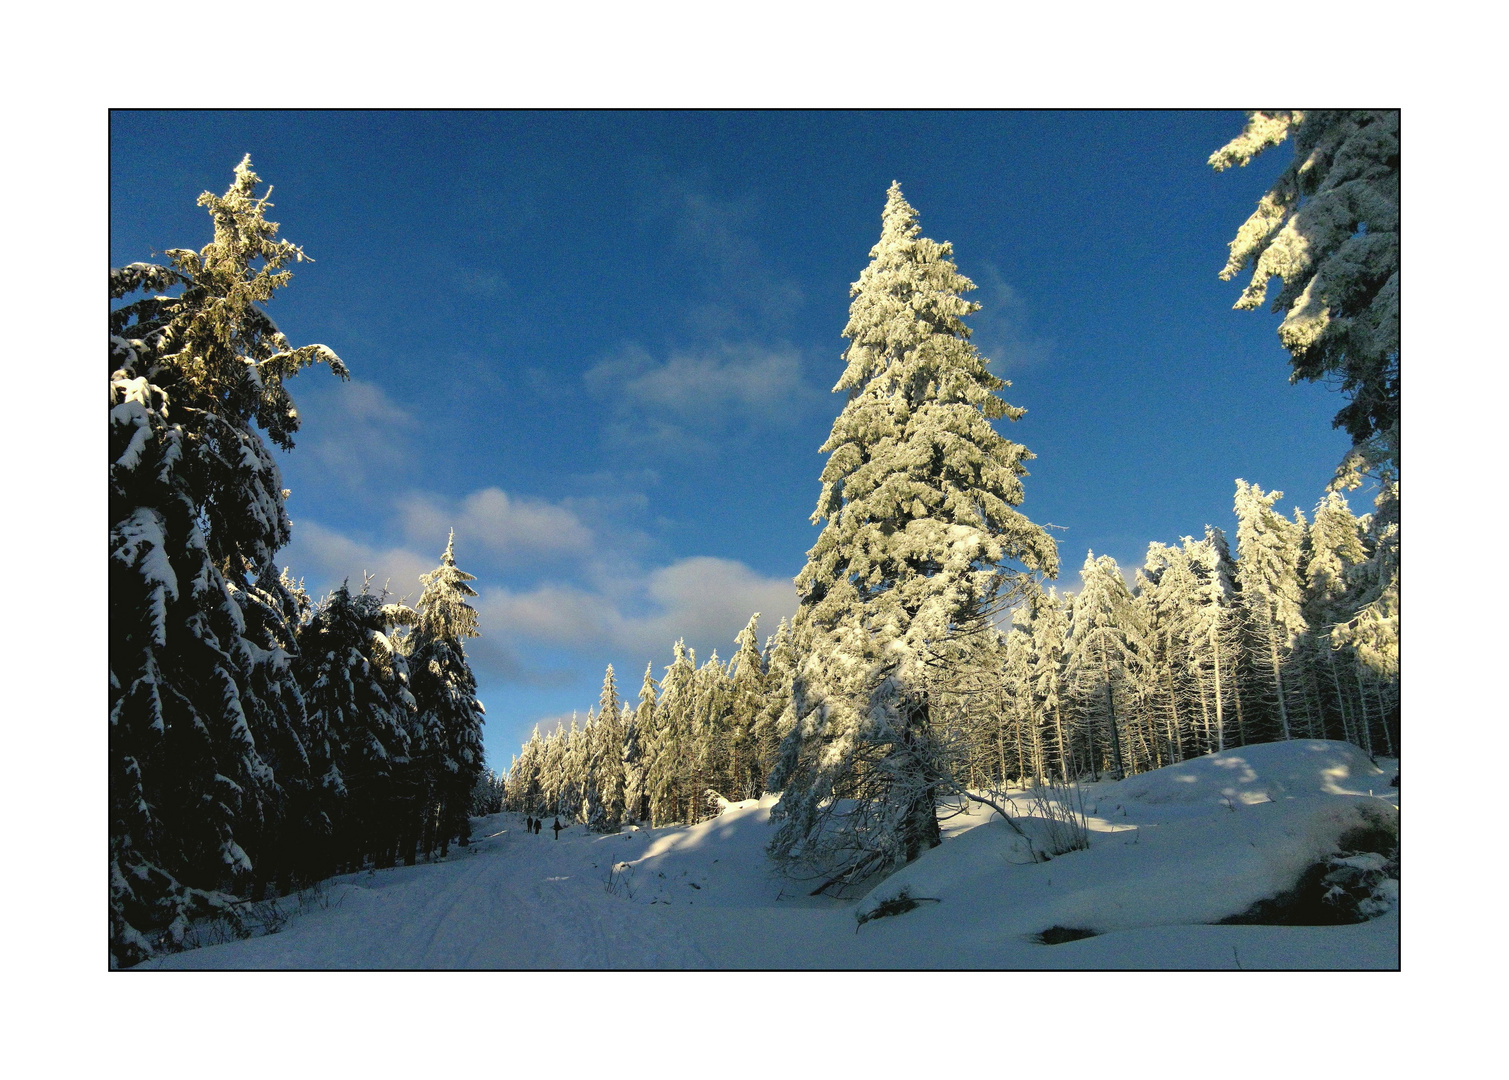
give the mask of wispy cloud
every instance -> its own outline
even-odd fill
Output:
[[[387,479],[406,470],[413,459],[410,442],[420,426],[418,421],[374,384],[355,380],[344,382],[327,381],[314,384],[308,392],[300,393],[301,410],[306,420],[299,443],[299,453],[318,465],[320,472],[356,491],[367,488],[377,478]]]
[[[973,329],[973,341],[999,374],[1009,375],[1015,369],[1043,364],[1051,359],[1055,345],[1051,339],[1035,335],[1028,330],[1028,315],[1026,303],[993,263],[984,262],[972,277],[979,289],[967,297],[981,305],[981,310],[967,320]]]
[[[707,336],[746,336],[756,327],[764,330],[783,325],[805,301],[798,281],[774,268],[756,237],[768,232],[769,208],[750,195],[716,195],[707,176],[648,164],[641,168],[636,203],[639,216],[665,233],[671,245],[696,266],[707,288],[701,297],[683,297],[681,309],[690,327]]]
[[[588,524],[613,508],[611,500],[577,500],[571,505],[513,496],[495,487],[457,499],[418,491],[402,497],[394,508],[405,542],[386,546],[355,538],[313,520],[294,520],[294,539],[279,560],[294,569],[317,599],[345,579],[358,588],[365,574],[396,598],[418,599],[420,575],[435,569],[450,526],[456,527],[458,562],[477,577],[481,637],[467,646],[475,669],[485,679],[542,687],[566,685],[579,675],[570,657],[591,657],[594,664],[606,653],[626,667],[663,661],[675,639],[684,638],[704,656],[714,648],[727,657],[734,637],[756,610],[767,633],[796,610],[796,593],[789,577],[767,577],[736,560],[697,555],[655,567],[640,561],[649,540],[636,530]],[[524,584],[508,587],[497,582],[499,571]]]
[[[617,356],[599,363],[584,374],[587,391],[610,405],[615,416],[607,434],[618,444],[678,451],[710,449],[709,437],[756,433],[787,426],[824,396],[806,377],[799,352],[789,347],[769,348],[751,345],[725,345],[703,349],[676,350],[661,361],[638,346],[630,346]]]
[[[514,563],[521,563],[582,554],[591,548],[592,533],[577,515],[564,506],[544,500],[509,495],[496,486],[472,493],[458,500],[421,492],[404,495],[395,502],[405,536],[412,544],[443,545],[451,527],[468,544]]]
[[[303,578],[311,594],[317,598],[344,581],[348,581],[352,588],[359,588],[365,574],[372,576],[374,589],[387,587],[396,598],[417,599],[420,589],[419,576],[434,569],[439,561],[440,548],[428,555],[403,547],[380,547],[364,543],[311,520],[294,520],[292,542],[278,555],[278,564],[290,567],[295,576]]]
[[[619,595],[571,584],[548,583],[523,592],[489,587],[477,602],[485,622],[507,641],[599,655],[606,650],[625,667],[664,658],[675,640],[681,637],[703,651],[718,650],[727,657],[734,638],[753,612],[760,611],[765,634],[772,631],[780,618],[790,618],[796,610],[796,592],[789,578],[766,578],[739,561],[702,556],[687,558],[636,576]]]

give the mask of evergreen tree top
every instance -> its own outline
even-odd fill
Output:
[[[964,623],[981,617],[1008,584],[1018,584],[1023,576],[1000,565],[1015,560],[1031,571],[1057,572],[1057,553],[1051,537],[1017,511],[1029,452],[992,429],[990,420],[1023,415],[994,394],[1006,384],[990,372],[961,319],[979,308],[959,295],[975,287],[952,263],[952,246],[921,237],[916,213],[893,183],[883,213],[881,238],[871,251],[872,260],[852,287],[844,373],[835,388],[849,397],[821,451],[829,455],[812,521],[826,523],[797,582],[806,621],[828,629],[853,623],[850,645],[871,659],[905,639],[904,651],[915,656],[927,642],[940,642]]]
[[[446,642],[452,649],[461,650],[465,639],[480,636],[477,613],[465,600],[479,594],[467,583],[476,580],[475,576],[459,569],[454,559],[454,530],[452,530],[439,567],[419,578],[424,587],[417,605],[418,636],[421,642]]]

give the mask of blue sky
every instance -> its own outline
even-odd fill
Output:
[[[1329,426],[1341,399],[1320,385],[1291,386],[1274,314],[1231,311],[1242,283],[1217,280],[1229,240],[1291,153],[1284,145],[1245,169],[1216,175],[1204,159],[1241,129],[1241,112],[112,113],[110,264],[207,242],[209,219],[193,202],[202,189],[224,190],[242,153],[274,188],[271,218],[311,256],[269,310],[293,343],[325,342],[344,358],[351,383],[312,368],[291,386],[305,420],[295,452],[281,456],[295,540],[280,556],[317,594],[366,570],[412,600],[455,526],[458,562],[478,577],[483,635],[471,649],[487,714],[489,763],[502,768],[535,721],[590,707],[609,661],[632,694],[648,661],[661,673],[676,637],[726,658],[750,610],[761,610],[763,635],[796,606],[791,582],[813,540],[821,445],[836,414],[849,289],[878,236],[886,186],[899,179],[928,237],[953,242],[959,269],[976,282],[975,341],[1012,385],[1002,396],[1029,413],[1002,431],[1034,452],[1023,512],[1055,526],[1069,588],[1089,548],[1135,567],[1151,540],[1172,542],[1211,523],[1230,529],[1235,477],[1285,491],[1284,508],[1313,506],[1348,440]]]

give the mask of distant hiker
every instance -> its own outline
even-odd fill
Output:
[[[528,816],[530,817],[526,817],[526,832],[532,833],[533,829],[533,820],[532,816]]]
[[[560,832],[562,827],[557,816],[554,821],[553,827],[555,834],[555,838],[558,842]]]
[[[537,835],[541,832],[542,823],[540,819],[535,819],[533,829],[534,833]]]

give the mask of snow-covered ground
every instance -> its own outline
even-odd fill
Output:
[[[474,822],[475,844],[444,862],[349,875],[330,881],[322,904],[310,905],[279,933],[184,952],[147,965],[166,968],[1346,968],[1391,969],[1399,967],[1398,905],[1369,922],[1336,926],[1215,925],[1292,887],[1304,869],[1338,850],[1340,836],[1371,821],[1398,822],[1397,762],[1373,763],[1355,747],[1339,742],[1299,741],[1258,745],[1083,789],[1091,847],[1034,863],[1025,842],[991,811],[978,809],[945,822],[943,843],[856,899],[817,898],[774,872],[764,854],[773,797],[737,804],[698,826],[592,834],[575,825],[559,837],[526,835],[519,815],[500,814]],[[900,915],[859,920],[902,890],[924,902]],[[1035,936],[1057,926],[1096,934],[1050,946]],[[1029,835],[1043,833],[1024,793],[1012,799]]]

